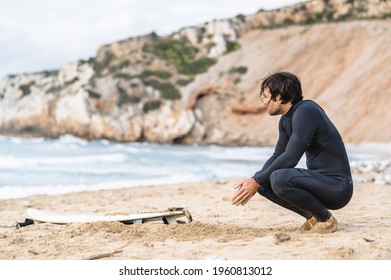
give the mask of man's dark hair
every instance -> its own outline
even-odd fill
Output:
[[[266,87],[270,89],[271,97],[275,102],[278,95],[280,95],[282,100],[281,104],[285,104],[289,102],[294,104],[303,99],[301,84],[299,78],[293,74],[288,72],[278,72],[268,76],[268,77],[264,78],[261,86],[261,90],[260,94],[262,95]]]

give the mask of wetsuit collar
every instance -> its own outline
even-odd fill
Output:
[[[294,112],[294,111],[305,101],[301,100],[300,101],[293,105],[291,107],[285,115],[286,117],[291,118]]]

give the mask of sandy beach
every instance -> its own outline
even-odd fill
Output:
[[[257,194],[246,206],[233,206],[230,202],[233,192],[232,185],[238,180],[218,181],[161,186],[140,187],[89,192],[82,192],[51,196],[42,195],[25,198],[4,200],[0,201],[1,226],[0,231],[0,259],[44,260],[48,259],[73,260],[89,259],[186,260],[222,259],[235,260],[253,259],[276,260],[338,260],[342,259],[357,260],[391,260],[391,208],[388,203],[391,199],[391,187],[387,184],[379,184],[361,178],[361,182],[356,183],[353,197],[349,205],[343,209],[332,212],[339,222],[339,230],[333,234],[299,233],[295,230],[305,221],[302,217],[278,207]],[[39,223],[18,229],[12,227],[15,223],[24,221],[28,207],[65,213],[91,213],[100,214],[149,212],[178,206],[187,207],[193,218],[193,222],[165,225],[161,220],[142,224],[125,225],[119,222],[103,222],[61,225],[46,223]]]

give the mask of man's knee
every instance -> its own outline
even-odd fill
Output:
[[[286,169],[281,169],[279,170],[273,171],[270,177],[271,185],[273,189],[274,186],[285,185],[286,183],[288,178],[289,181],[288,171],[290,170]]]
[[[287,188],[289,184],[289,180],[290,178],[288,174],[289,173],[289,169],[281,169],[273,172],[270,177],[271,185],[271,187],[273,191],[277,196],[282,197]]]

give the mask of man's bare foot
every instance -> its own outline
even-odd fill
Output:
[[[317,219],[313,216],[307,220],[304,224],[297,229],[298,232],[303,233],[310,230],[317,222]]]
[[[307,232],[312,233],[332,233],[336,231],[338,227],[338,223],[336,219],[332,216],[326,221],[324,222],[318,222]]]

